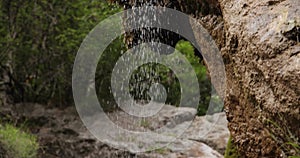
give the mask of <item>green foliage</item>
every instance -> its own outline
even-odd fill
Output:
[[[121,36],[113,41],[105,50],[102,55],[98,63],[96,73],[96,85],[97,89],[96,90],[98,99],[100,103],[100,104],[105,111],[112,111],[116,108],[116,104],[111,90],[111,80],[112,72],[116,62],[117,62],[122,53],[126,51],[126,47],[123,42],[123,37]]]
[[[202,64],[201,64],[199,59],[194,53],[194,49],[190,42],[184,41],[179,41],[175,48],[186,56],[187,59],[192,66],[195,72],[198,79],[199,86],[200,92],[200,100],[198,108],[198,115],[205,115],[207,111],[211,97],[210,95],[211,93],[211,84],[207,77],[207,72],[206,67]]]
[[[175,76],[174,72],[165,66],[157,63],[149,63],[142,66],[135,70],[131,76],[130,83],[130,93],[135,100],[144,100],[148,101],[151,99],[148,94],[151,85],[155,83],[160,83],[166,88],[167,94],[167,103],[172,105],[179,106],[181,94],[180,85],[176,75]],[[103,53],[97,67],[96,76],[96,80],[97,94],[101,105],[105,111],[111,111],[116,108],[116,104],[114,100],[112,95],[110,82],[111,80],[112,71],[117,61],[122,54],[122,53],[126,51],[126,47],[122,42],[123,37],[120,37],[112,42],[108,47]],[[208,105],[211,97],[210,96],[211,85],[209,80],[207,79],[205,66],[200,63],[198,57],[194,55],[194,49],[190,43],[185,41],[181,41],[177,44],[176,49],[184,54],[194,69],[199,82],[199,86],[201,94],[201,96],[198,108],[198,115],[203,115],[206,113]],[[216,103],[219,101],[217,97],[212,98]],[[184,74],[180,77],[190,78],[191,77]]]
[[[172,105],[179,106],[180,102],[181,93],[180,84],[177,77],[186,78],[191,78],[190,74],[178,74],[181,76],[176,76],[172,70],[163,65],[155,63],[149,63],[151,64],[146,64],[138,68],[133,74],[131,80],[131,94],[135,99],[140,100],[150,100],[148,93],[150,86],[155,83],[161,83],[165,88],[167,92],[167,103]],[[194,49],[190,42],[184,41],[179,41],[175,48],[183,54],[191,65],[194,70],[196,75],[198,79],[201,98],[198,107],[198,115],[202,115],[206,114],[209,103],[211,98],[210,95],[211,88],[211,84],[207,77],[206,72],[206,67],[200,63],[200,59],[194,54]],[[216,105],[220,102],[218,97],[214,96],[213,101]],[[190,85],[191,89],[195,85]],[[213,110],[219,110],[218,108]]]
[[[291,155],[288,157],[298,157],[295,155],[300,155],[300,147],[298,137],[294,135],[293,134],[288,127],[288,126],[283,123],[281,123],[279,124],[274,121],[270,119],[264,119],[264,122],[265,124],[268,128],[270,133],[269,133],[273,140],[280,144],[280,148],[288,155]],[[284,122],[285,121],[284,117],[280,114],[278,114],[278,118],[280,118],[279,120]],[[273,133],[281,133],[281,135],[276,135]]]
[[[0,61],[0,65],[7,65],[8,60],[12,71],[10,71],[12,80],[13,87],[9,93],[12,95],[15,101],[38,102],[46,103],[51,99],[57,103],[68,103],[72,100],[71,89],[71,81],[72,67],[75,55],[82,41],[89,31],[98,23],[105,18],[114,13],[120,11],[120,8],[109,4],[104,1],[90,0],[85,1],[77,0],[72,1],[62,0],[52,0],[48,1],[44,0],[34,1],[4,0],[0,4],[0,36],[1,34],[0,45],[1,59],[6,59]]]
[[[140,122],[140,125],[145,128],[149,128],[150,126],[150,122],[148,120],[144,119],[143,118]]]
[[[231,135],[228,141],[225,153],[224,158],[239,158],[239,155],[236,148],[234,144],[233,143]]]
[[[71,103],[73,99],[71,93],[71,79],[73,62],[77,51],[83,39],[92,28],[102,20],[111,15],[121,10],[121,8],[107,3],[103,1],[91,0],[84,1],[78,0],[71,1],[63,0],[17,1],[19,0],[3,0],[0,4],[0,35],[5,38],[0,38],[0,67],[9,67],[5,69],[10,73],[11,82],[8,94],[12,95],[15,102],[26,102],[53,103],[62,105]],[[133,75],[131,81],[131,94],[137,99],[149,100],[147,93],[150,87],[151,83],[158,82],[165,86],[168,94],[167,103],[178,106],[180,101],[180,85],[178,80],[173,71],[162,65],[158,64],[148,64],[137,69]],[[114,65],[118,59],[126,49],[122,41],[124,37],[120,37],[110,44],[103,54],[98,64],[96,78],[97,95],[101,105],[107,110],[113,110],[116,105],[112,95],[110,83],[111,75]],[[210,100],[211,85],[206,76],[206,67],[199,63],[199,59],[194,54],[194,49],[189,42],[181,41],[177,44],[176,49],[183,53],[191,64],[195,71],[199,82],[201,94],[198,111],[199,116],[205,114]],[[142,72],[154,72],[154,77],[150,78],[145,73],[140,77],[134,77]],[[218,103],[218,98],[214,97],[212,100]],[[143,82],[137,82],[137,79],[143,79]],[[184,75],[180,77],[188,78],[190,76]],[[134,83],[140,84],[134,87]]]
[[[20,130],[8,124],[3,126],[0,125],[0,141],[8,152],[11,155],[15,158],[33,158],[37,156],[37,151],[39,147],[36,137],[35,137]]]

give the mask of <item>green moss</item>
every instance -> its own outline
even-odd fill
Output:
[[[141,126],[145,128],[149,128],[150,126],[150,122],[148,120],[142,119],[140,123]]]
[[[229,137],[231,138],[229,138],[225,153],[224,158],[238,158],[239,156],[239,155],[235,146],[233,143],[231,136]]]
[[[157,147],[153,146],[155,147],[151,147],[145,152],[150,153],[156,153],[162,155],[166,154],[166,153],[170,150],[165,147]]]
[[[168,149],[164,148],[159,148],[154,151],[157,153],[163,155],[167,153],[168,151]]]
[[[3,125],[5,126],[0,125],[0,138],[1,144],[3,144],[5,149],[6,149],[9,154],[10,155],[15,158],[33,158],[37,156],[37,151],[39,146],[35,137],[34,136],[24,132],[12,126],[7,124],[8,125]]]

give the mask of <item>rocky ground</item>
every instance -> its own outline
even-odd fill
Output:
[[[136,143],[113,139],[110,144],[123,144],[124,150],[115,149],[104,143],[97,140],[85,127],[79,117],[74,107],[69,107],[64,109],[52,108],[37,104],[18,104],[1,108],[0,114],[4,121],[14,120],[17,125],[25,125],[39,138],[40,146],[39,157],[45,157],[49,158],[60,157],[83,157],[87,158],[100,157],[163,157],[198,157],[219,158],[223,155],[229,135],[226,118],[224,113],[220,113],[205,117],[190,117],[195,113],[195,109],[185,108],[176,108],[166,105],[156,117],[152,117],[146,120],[139,120],[123,112],[119,111],[107,114],[114,123],[127,130],[147,132],[152,131],[158,131],[162,129],[171,131],[175,129],[179,129],[188,122],[193,122],[182,136],[171,144],[163,148],[143,153],[133,153],[132,149],[137,148]],[[149,147],[160,143],[151,140],[137,138],[133,141],[143,141],[144,145]],[[118,131],[112,131],[109,133],[113,136]]]

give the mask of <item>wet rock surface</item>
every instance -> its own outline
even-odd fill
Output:
[[[299,35],[299,18],[300,12],[299,8],[300,4],[300,0],[253,0],[247,1],[219,0],[221,6],[226,32],[226,46],[222,48],[223,55],[227,60],[226,66],[227,72],[227,94],[225,103],[230,130],[238,150],[243,155],[249,157],[286,157],[292,155],[297,155],[293,150],[292,146],[286,145],[286,143],[292,141],[299,144],[299,140],[291,138],[299,138],[300,119],[299,115],[300,89],[300,44],[298,39]]]
[[[226,142],[229,136],[229,132],[226,128],[227,124],[226,118],[224,113],[215,114],[207,118],[201,117],[189,117],[194,114],[196,110],[188,108],[177,108],[167,105],[161,110],[161,114],[156,117],[148,118],[149,123],[141,125],[140,120],[133,120],[124,113],[120,111],[107,114],[115,124],[123,124],[123,128],[130,128],[134,131],[156,131],[161,125],[165,125],[169,122],[173,126],[165,126],[164,128],[181,130],[180,126],[189,121],[193,121],[192,125],[188,128],[187,133],[182,135],[179,139],[177,139],[171,144],[165,147],[151,151],[142,153],[134,153],[130,151],[130,145],[136,144],[127,142],[123,145],[125,150],[120,150],[112,148],[107,144],[124,143],[120,140],[115,142],[103,143],[97,140],[85,127],[82,123],[74,107],[70,107],[65,109],[50,108],[37,104],[18,104],[5,108],[1,108],[0,113],[4,116],[9,116],[10,119],[16,120],[17,124],[26,124],[31,130],[38,137],[41,148],[39,152],[39,157],[85,157],[89,158],[96,157],[159,157],[168,157],[172,158],[179,157],[194,157],[221,158],[226,145]],[[140,139],[146,144],[157,146],[157,142],[147,141],[147,139]],[[115,119],[118,115],[122,118]],[[112,135],[117,131],[111,131]],[[210,127],[213,125],[218,128]],[[161,139],[163,141],[164,135]]]

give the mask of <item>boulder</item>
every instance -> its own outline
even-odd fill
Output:
[[[199,141],[204,143],[208,145],[222,154],[224,154],[226,148],[230,133],[227,127],[227,122],[225,113],[215,113],[217,114],[203,116],[201,117],[196,117],[194,120],[192,124],[186,132],[181,137],[190,139],[191,140]]]
[[[300,12],[299,8],[300,4],[300,0],[251,0],[247,1],[225,0],[219,0],[222,12],[226,34],[226,44],[222,49],[223,58],[226,65],[227,83],[225,106],[227,117],[229,122],[228,126],[234,142],[237,146],[238,151],[242,156],[251,157],[285,157],[299,154],[299,148],[295,150],[293,146],[287,144],[299,144],[300,130],[300,117],[299,113],[300,93],[300,49],[299,36],[300,20],[299,18]]]

